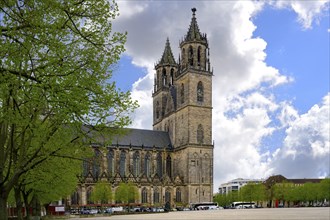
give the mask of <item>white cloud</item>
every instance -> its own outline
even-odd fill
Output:
[[[292,124],[299,116],[298,112],[297,111],[292,105],[291,103],[283,102],[279,104],[281,105],[281,111],[278,117],[278,118],[280,121],[282,126],[285,127],[286,127]]]
[[[273,2],[276,7],[281,8],[289,8],[293,10],[297,13],[298,17],[298,22],[302,24],[303,28],[308,29],[312,27],[313,22],[314,22],[318,23],[320,15],[321,16],[322,16],[322,12],[326,10],[329,10],[329,1],[325,0],[310,1],[292,0],[279,0],[281,1],[277,1]]]
[[[133,1],[124,1],[125,3],[119,5],[121,11],[128,11],[126,15],[114,23],[115,30],[128,31],[127,54],[132,57],[135,65],[147,68],[146,76],[134,83],[131,96],[139,101],[140,107],[135,113],[132,127],[152,129],[152,97],[154,70],[154,65],[161,57],[165,44],[166,38],[169,37],[174,56],[178,58],[179,50],[179,41],[187,33],[191,18],[190,8],[197,7],[196,16],[201,32],[207,34],[209,40],[211,64],[214,68],[213,87],[213,137],[215,141],[214,158],[214,191],[223,182],[240,177],[264,178],[273,173],[283,171],[281,164],[277,164],[272,160],[289,159],[283,155],[297,153],[298,147],[290,148],[289,143],[293,141],[298,123],[305,116],[300,116],[289,102],[276,103],[275,97],[266,90],[293,81],[290,77],[283,75],[275,68],[267,65],[265,51],[267,43],[264,39],[253,37],[253,33],[256,28],[252,20],[253,16],[262,10],[265,3],[245,1],[241,2],[231,1],[174,1],[168,4],[161,1],[151,2],[144,2],[141,10],[134,11],[139,4]],[[284,129],[290,126],[287,132],[286,146],[281,149],[275,149],[273,153],[266,150],[261,145],[263,138],[270,136],[278,129]],[[328,147],[315,139],[310,146],[316,156],[324,155]],[[277,113],[281,126],[274,126],[272,115]],[[277,6],[288,7],[287,3],[278,3]],[[318,13],[314,8],[313,16]],[[308,19],[314,19],[311,14]]]
[[[327,94],[323,99],[322,103],[314,105],[308,112],[299,116],[294,120],[289,123],[289,126],[286,130],[286,137],[284,140],[284,145],[275,156],[270,166],[274,168],[274,172],[299,178],[310,177],[329,176],[330,158],[330,140],[329,133],[330,129],[329,122],[330,107],[329,98],[330,94]],[[299,164],[299,166],[295,165]]]

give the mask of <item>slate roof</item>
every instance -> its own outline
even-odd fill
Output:
[[[126,147],[138,147],[162,149],[167,148],[165,149],[171,150],[172,146],[168,132],[162,131],[150,130],[127,128],[120,129],[112,128],[105,128],[101,131],[97,131],[85,126],[84,129],[87,135],[92,138],[89,144],[96,146],[100,145]]]
[[[172,145],[169,136],[168,132],[163,131],[149,130],[138,129],[126,128],[128,129],[124,129],[124,134],[122,135],[118,135],[113,138],[112,145],[127,146],[132,146],[141,147],[143,144],[143,147],[148,147],[163,148],[172,149]]]

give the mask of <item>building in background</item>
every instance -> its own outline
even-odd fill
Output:
[[[262,179],[248,179],[239,178],[232,180],[226,183],[221,184],[219,188],[219,194],[228,194],[229,192],[238,191],[239,191],[240,188],[248,184],[249,183],[255,183],[255,184],[259,183],[263,183],[264,180]]]

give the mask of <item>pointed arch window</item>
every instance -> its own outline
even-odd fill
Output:
[[[197,143],[202,144],[204,141],[204,135],[203,126],[200,124],[199,123],[197,130]]]
[[[84,159],[83,162],[83,177],[87,177],[88,174],[90,170],[90,163],[89,159]]]
[[[184,91],[185,93],[184,89],[184,85],[182,82],[181,87],[180,93],[181,99],[181,104],[185,103],[184,102],[185,97],[184,96]]]
[[[114,174],[114,153],[112,149],[109,149],[108,152],[107,157],[108,173],[111,176],[115,175]]]
[[[125,151],[121,151],[119,165],[119,171],[121,176],[124,177],[125,177],[126,173],[126,168],[125,170],[126,162],[126,155]]]
[[[159,189],[158,188],[154,188],[153,200],[154,204],[159,203],[160,203],[160,196]]]
[[[157,173],[159,177],[162,177],[162,156],[160,151],[157,156]]]
[[[148,202],[147,198],[148,196],[147,189],[145,187],[142,189],[141,196],[141,202],[143,203],[147,203]]]
[[[78,192],[74,192],[71,196],[71,205],[79,205],[79,193]]]
[[[199,80],[197,87],[197,102],[203,102],[204,98],[204,94],[203,83],[200,81]]]
[[[174,70],[175,69],[171,68],[170,79],[170,84],[173,85],[174,83]]]
[[[169,202],[170,204],[171,200],[171,193],[169,189],[168,188],[165,192],[165,203],[168,203]]]
[[[137,177],[140,175],[140,155],[138,151],[136,151],[133,156],[133,174],[136,178]]]
[[[160,115],[159,116],[160,112],[159,102],[157,100],[156,105],[156,119],[158,119]]]
[[[189,46],[188,57],[189,61],[189,65],[192,66],[194,65],[193,59],[194,61],[193,57],[194,57],[193,47],[191,46]]]
[[[197,65],[200,66],[201,62],[201,46],[198,47],[197,56]]]
[[[181,195],[181,190],[182,189],[178,188],[176,190],[176,199],[175,197],[176,202],[182,202]]]
[[[185,52],[186,54],[185,48],[183,48],[182,51],[182,64],[185,64],[186,62],[185,58],[186,58],[185,54],[186,56]]]
[[[166,70],[167,69],[163,68],[162,73],[162,78],[163,86],[166,86],[167,83]]]
[[[171,176],[171,166],[172,160],[171,162],[171,157],[169,154],[166,159],[166,173],[170,178]]]
[[[94,179],[96,179],[97,180],[100,175],[100,169],[101,161],[102,157],[101,159],[101,154],[99,150],[97,149],[95,149],[95,151],[93,161],[93,165],[92,170]]]
[[[145,175],[149,178],[151,176],[150,167],[150,160],[151,156],[149,152],[145,155],[145,158],[144,169]]]

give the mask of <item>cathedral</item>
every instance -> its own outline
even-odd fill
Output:
[[[98,138],[91,146],[95,151],[94,162],[84,164],[84,168],[77,191],[72,195],[70,201],[70,205],[83,205],[92,204],[91,193],[96,182],[102,180],[110,183],[114,192],[119,183],[131,181],[138,187],[139,199],[136,203],[161,206],[186,206],[192,203],[209,202],[213,200],[213,152],[214,146],[212,142],[212,81],[213,71],[210,66],[208,41],[206,34],[201,33],[198,26],[196,16],[196,9],[193,7],[191,21],[188,31],[179,44],[180,52],[179,58],[176,62],[172,52],[169,39],[166,40],[165,47],[161,58],[155,66],[154,87],[152,95],[153,99],[153,130],[148,130],[125,128],[123,135],[112,135],[110,144],[105,144],[104,138]],[[117,201],[109,201],[110,204]]]

